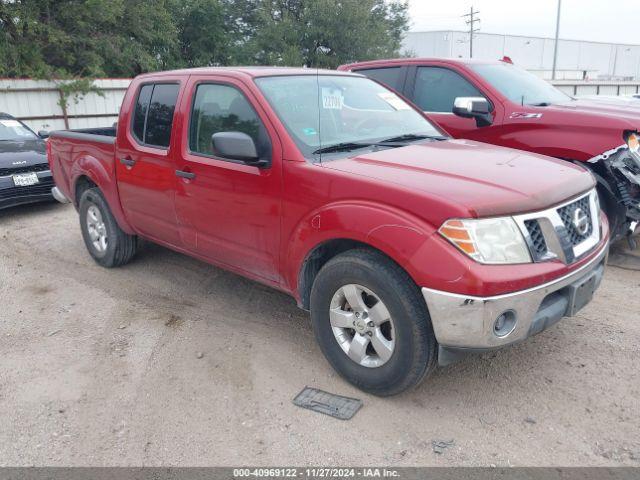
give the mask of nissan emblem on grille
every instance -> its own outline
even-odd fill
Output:
[[[574,210],[573,217],[573,225],[576,230],[580,235],[584,236],[588,232],[589,228],[589,219],[583,210],[579,207]]]
[[[600,211],[596,192],[593,190],[578,199],[562,205],[544,210],[524,214],[514,217],[527,242],[533,262],[541,262],[556,259],[568,264],[572,263],[594,248],[601,239],[599,220]]]
[[[593,226],[591,220],[591,209],[589,203],[589,197],[586,196],[574,202],[560,208],[557,211],[567,231],[571,245],[575,246],[580,244],[590,236],[593,230]]]

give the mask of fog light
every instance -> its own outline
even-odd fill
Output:
[[[516,323],[516,313],[512,310],[507,310],[499,315],[496,319],[494,326],[494,332],[496,336],[500,337],[504,337],[509,334],[514,330]]]

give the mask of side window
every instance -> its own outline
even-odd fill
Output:
[[[192,152],[212,156],[213,152],[212,143],[212,134],[232,131],[245,133],[254,139],[260,158],[270,157],[271,146],[265,129],[257,114],[246,98],[239,90],[232,86],[217,84],[199,84],[195,93],[191,115],[189,131],[189,147]]]
[[[135,137],[144,144],[164,148],[169,147],[174,112],[179,88],[178,84],[156,84],[152,85],[144,85],[139,92],[133,117],[132,130]]]
[[[400,85],[401,77],[401,67],[388,67],[386,68],[366,69],[360,70],[356,70],[355,73],[359,73],[382,83],[393,89],[400,91],[402,85]]]
[[[140,90],[138,96],[134,113],[134,117],[132,126],[133,134],[140,142],[144,142],[144,131],[149,103],[153,89],[153,85],[144,85]]]
[[[442,112],[451,113],[455,98],[460,97],[484,97],[479,91],[459,74],[449,69],[436,67],[418,67],[417,72],[413,100],[423,111],[430,112]]]

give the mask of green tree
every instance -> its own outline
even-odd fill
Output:
[[[408,7],[406,1],[392,0],[264,0],[258,5],[258,21],[261,26],[246,46],[253,51],[254,59],[257,63],[271,65],[301,65],[334,68],[343,63],[360,60],[397,56],[400,48],[402,37],[408,28]]]
[[[0,50],[3,54],[0,66],[0,74],[10,76],[31,76],[39,78],[81,76],[130,76],[145,71],[164,68],[177,58],[177,30],[163,0],[0,0]]]
[[[126,77],[149,71],[185,67],[247,64],[334,67],[342,63],[397,55],[402,37],[407,29],[408,21],[406,0],[0,0],[0,75],[12,77],[62,78],[109,76]]]
[[[176,63],[190,67],[223,65],[228,64],[234,39],[232,24],[228,22],[226,5],[219,0],[177,0],[172,7],[172,11],[178,32],[178,36],[180,59]]]

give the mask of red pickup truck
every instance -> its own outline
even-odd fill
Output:
[[[442,59],[406,58],[402,59],[365,62],[341,66],[338,70],[359,72],[385,84],[413,102],[435,122],[455,138],[464,138],[539,153],[583,165],[596,176],[601,201],[608,217],[613,239],[627,234],[633,249],[636,243],[631,236],[640,220],[640,109],[637,105],[576,99],[560,91],[545,81],[507,61],[486,61],[463,59]]]
[[[227,269],[291,294],[302,308],[310,310],[313,329],[323,353],[338,372],[358,387],[379,395],[395,394],[419,382],[437,363],[448,364],[464,353],[502,347],[532,336],[589,303],[602,278],[608,247],[608,222],[600,210],[593,175],[578,166],[534,154],[465,140],[452,140],[391,90],[361,75],[333,71],[263,68],[211,68],[147,74],[134,79],[124,99],[117,128],[52,132],[47,149],[59,199],[67,198],[77,207],[86,248],[98,264],[111,268],[132,260],[141,237]]]

